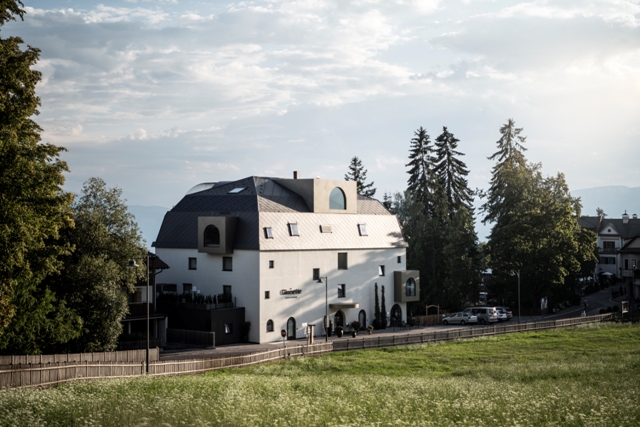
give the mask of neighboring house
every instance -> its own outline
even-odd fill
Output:
[[[153,289],[155,288],[156,280],[156,276],[169,268],[166,263],[153,253],[149,253],[149,287],[151,297],[149,300],[149,321],[150,337],[157,340],[158,345],[163,346],[166,344],[167,316],[157,312]],[[122,320],[123,328],[123,334],[130,336],[134,335],[141,336],[146,336],[147,302],[147,284],[146,279],[136,284],[136,289],[134,293],[130,295],[129,302],[129,314]],[[146,269],[145,263],[140,263],[139,268]]]
[[[599,256],[595,274],[600,278],[604,276],[614,277],[618,279],[625,279],[630,286],[634,298],[640,297],[640,274],[638,274],[640,255],[640,220],[635,213],[631,217],[625,212],[620,219],[598,217],[581,217],[578,221],[581,227],[589,229],[596,233]]]
[[[237,181],[201,184],[193,188],[165,217],[154,246],[157,254],[173,266],[163,277],[164,286],[175,287],[177,293],[198,291],[205,295],[232,295],[237,306],[245,308],[245,320],[251,323],[249,341],[262,343],[281,340],[280,330],[284,330],[288,339],[304,338],[306,325],[315,325],[315,335],[323,335],[325,309],[333,326],[345,325],[358,319],[364,327],[374,320],[374,285],[378,283],[381,302],[383,285],[389,318],[406,321],[406,302],[419,300],[419,275],[417,271],[406,271],[406,248],[396,216],[389,213],[378,200],[357,195],[356,182],[316,179],[298,179],[296,171],[293,179],[258,177],[248,177]]]

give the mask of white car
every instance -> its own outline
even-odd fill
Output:
[[[442,323],[445,325],[450,324],[458,324],[462,325],[467,324],[478,323],[478,317],[468,312],[457,312],[443,318]]]
[[[504,311],[500,309],[497,310],[498,322],[508,321],[509,319],[505,311]]]

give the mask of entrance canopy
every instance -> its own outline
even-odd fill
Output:
[[[343,309],[358,308],[360,307],[359,303],[338,303],[334,304],[329,304],[329,308],[336,309]]]

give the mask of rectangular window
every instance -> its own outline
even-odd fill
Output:
[[[232,261],[232,257],[223,257],[223,271],[232,271],[233,269]]]
[[[358,228],[360,236],[368,236],[366,224],[358,224]]]
[[[193,258],[192,257],[188,258],[188,269],[191,270],[196,270],[197,268],[197,258]]]
[[[271,227],[265,227],[264,230],[264,234],[266,239],[273,239],[273,232]]]
[[[223,285],[223,293],[226,297],[230,299],[232,296],[231,288],[233,288],[229,285]]]
[[[401,264],[400,263],[402,262],[402,258],[403,257],[399,256],[397,258],[397,263]]]
[[[637,259],[633,259],[631,260],[632,264],[632,269],[636,269],[637,267]]]
[[[225,334],[232,334],[233,328],[233,324],[229,323],[224,325],[225,329]]]
[[[332,229],[331,225],[320,225],[320,229],[321,233],[332,233]]]
[[[345,284],[341,284],[339,285],[338,286],[338,298],[345,298],[346,296],[346,286]]]
[[[296,223],[290,223],[288,224],[290,236],[299,236],[298,224]]]
[[[272,269],[274,268],[274,260],[269,260],[269,268]]]
[[[629,269],[629,259],[624,259],[624,269],[627,270]]]
[[[379,268],[379,276],[385,276],[385,267],[384,265],[380,265]]]
[[[187,283],[183,283],[183,293],[192,293],[192,292],[193,287],[192,284]]]
[[[603,248],[606,249],[615,249],[615,242],[613,241],[603,241]]]
[[[338,253],[338,269],[348,269],[347,254],[348,253]]]
[[[314,268],[313,271],[313,280],[315,281],[319,281],[320,279],[320,269],[318,268]]]
[[[270,291],[265,291],[264,296],[265,294],[265,299],[270,299]]]

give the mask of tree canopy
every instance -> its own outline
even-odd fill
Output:
[[[32,69],[39,57],[39,50],[29,46],[23,49],[23,40],[17,37],[0,38],[0,132],[0,230],[0,349],[24,339],[18,335],[7,336],[9,328],[16,331],[22,323],[29,328],[24,334],[41,339],[66,339],[68,331],[58,327],[69,312],[42,283],[45,277],[60,272],[59,257],[70,252],[71,246],[58,242],[60,230],[73,225],[71,207],[72,195],[62,190],[67,165],[58,157],[64,149],[51,144],[39,142],[41,129],[31,117],[37,115],[40,101],[35,92],[36,85],[41,79],[41,73]],[[0,5],[0,25],[24,15],[21,1],[1,0]],[[26,318],[17,316],[18,310],[28,310],[31,320],[42,319],[41,325],[29,326]],[[31,346],[18,346],[30,352]]]

